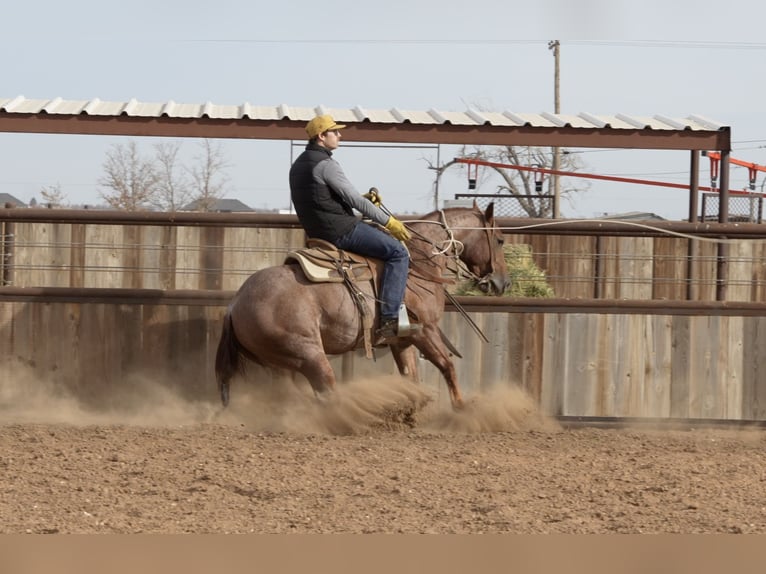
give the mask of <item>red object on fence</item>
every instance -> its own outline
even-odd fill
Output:
[[[549,169],[540,167],[524,166],[485,161],[472,158],[455,158],[454,162],[477,166],[479,165],[497,168],[504,168],[571,177],[576,177],[645,185],[683,189],[690,190],[690,185],[668,182],[611,176],[578,172],[573,172]],[[748,164],[739,160],[730,160],[738,165],[755,166],[757,171],[766,171],[766,167],[755,164]],[[743,195],[743,194],[761,196],[765,194],[747,192],[746,190],[730,190],[730,194]],[[717,187],[698,186],[699,191],[719,192]],[[751,189],[754,188],[754,177],[751,175]],[[711,152],[706,152],[706,156],[711,157]],[[721,154],[715,154],[719,160]]]

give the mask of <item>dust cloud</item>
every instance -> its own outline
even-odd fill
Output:
[[[533,401],[518,388],[498,385],[485,394],[469,397],[465,409],[458,411],[438,407],[426,390],[395,375],[369,377],[338,385],[338,390],[329,400],[319,401],[305,381],[275,378],[254,384],[241,380],[232,381],[230,406],[225,409],[217,401],[188,399],[171,386],[147,376],[131,376],[109,390],[107,401],[99,401],[97,406],[88,403],[70,388],[56,381],[55,377],[41,378],[32,368],[21,365],[7,364],[0,368],[0,424],[36,423],[83,426],[98,425],[123,425],[149,427],[189,426],[210,424],[236,426],[255,432],[344,435],[379,431],[417,428],[427,432],[473,433],[552,428],[555,423],[540,415]]]
[[[70,387],[57,380],[54,374],[43,378],[30,367],[12,363],[7,363],[0,367],[0,424],[23,423],[52,424],[63,424],[80,426],[117,424],[139,426],[157,426],[164,427],[199,423],[213,418],[217,407],[208,402],[197,402],[182,398],[176,391],[146,377],[128,377],[119,388],[110,389],[108,400],[100,400],[96,406],[89,404]]]
[[[533,399],[520,388],[506,384],[494,384],[487,390],[468,398],[463,410],[436,411],[422,421],[421,428],[433,431],[455,433],[478,433],[539,430],[544,431],[557,431],[561,428],[556,420],[542,414]]]

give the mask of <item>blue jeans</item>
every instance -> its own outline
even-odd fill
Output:
[[[368,224],[360,222],[349,232],[337,239],[334,243],[338,248],[365,256],[376,258],[384,261],[384,268],[380,284],[380,313],[383,320],[397,318],[400,306],[404,297],[409,266],[409,254],[403,244],[385,232]]]

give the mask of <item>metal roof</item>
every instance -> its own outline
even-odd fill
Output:
[[[390,124],[406,123],[427,125],[444,124],[469,126],[486,125],[506,127],[553,127],[635,129],[711,131],[725,128],[724,124],[699,116],[691,115],[685,118],[671,118],[664,116],[595,115],[585,112],[575,115],[540,113],[489,112],[470,109],[463,112],[430,110],[416,111],[393,108],[386,110],[369,110],[358,106],[353,108],[303,107],[292,107],[284,104],[276,106],[255,106],[246,102],[238,105],[221,105],[210,103],[178,103],[171,101],[158,103],[140,102],[134,99],[124,102],[112,102],[98,100],[29,99],[19,96],[12,99],[0,99],[0,112],[11,114],[35,114],[188,118],[272,120],[294,120],[306,122],[316,115],[331,114],[339,122],[370,122]]]
[[[724,124],[698,115],[676,118],[663,116],[599,115],[584,112],[576,115],[542,113],[490,112],[468,109],[462,112],[433,110],[419,111],[398,109],[335,108],[319,105],[314,107],[274,106],[256,106],[247,102],[236,105],[223,105],[211,103],[141,102],[134,99],[120,102],[99,100],[28,99],[19,95],[14,98],[0,98],[0,131],[43,133],[85,133],[110,135],[274,139],[305,139],[304,124],[317,114],[332,114],[336,121],[349,125],[344,134],[346,140],[361,141],[498,145],[542,145],[580,147],[613,147],[655,149],[728,150],[730,146],[730,128]]]

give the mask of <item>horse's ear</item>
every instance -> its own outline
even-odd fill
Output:
[[[493,220],[494,216],[494,202],[490,202],[485,212],[485,218],[487,222],[491,224]]]
[[[473,210],[480,210],[476,199],[474,199],[473,202]]]

